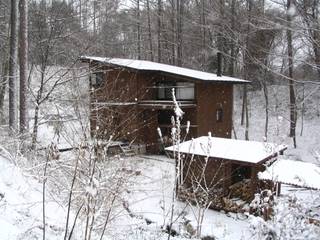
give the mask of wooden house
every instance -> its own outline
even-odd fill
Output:
[[[210,131],[214,137],[230,138],[232,129],[233,103],[233,84],[243,84],[249,82],[244,80],[185,68],[147,61],[126,59],[93,57],[81,57],[82,62],[89,63],[91,98],[91,114],[90,119],[92,135],[102,139],[112,139],[118,141],[133,143],[146,149],[148,153],[158,153],[161,148],[157,128],[160,128],[167,145],[173,145],[170,141],[171,117],[173,113],[172,88],[175,89],[176,97],[180,107],[184,112],[182,128],[186,127],[187,121],[191,121],[189,138],[207,135]]]

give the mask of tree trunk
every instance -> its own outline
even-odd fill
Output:
[[[245,140],[249,140],[249,118],[248,107],[247,90],[247,85],[245,85],[244,88],[244,100],[245,98],[244,102],[245,106],[244,105],[245,117],[245,123],[246,121],[245,128]]]
[[[8,62],[5,60],[8,58],[5,58],[2,69],[2,79],[0,83],[0,124],[4,124],[5,122],[4,106],[5,94],[7,85],[8,77]]]
[[[290,110],[290,132],[289,136],[293,138],[293,144],[296,149],[296,114],[297,116],[296,110],[295,93],[294,89],[293,74],[293,50],[292,37],[292,33],[291,26],[292,18],[289,11],[290,11],[291,5],[291,0],[287,0],[287,25],[288,23],[286,35],[287,33],[287,41],[288,47],[287,45],[288,57],[288,68],[289,88],[289,98],[290,102],[289,106]]]
[[[303,134],[304,122],[305,106],[305,86],[303,83],[302,98],[302,102],[301,117],[301,127],[300,136],[304,135]]]
[[[158,0],[158,14],[157,18],[158,26],[157,34],[158,48],[158,62],[160,63],[162,60],[162,56],[160,55],[162,55],[161,51],[162,43],[161,45],[162,33],[162,26],[161,22],[163,21],[161,21],[162,15],[162,0]]]
[[[39,116],[40,104],[41,106],[43,92],[44,88],[44,84],[46,67],[48,56],[48,52],[46,52],[45,56],[44,56],[41,68],[41,80],[39,89],[36,96],[35,103],[34,120],[32,138],[32,149],[35,149],[37,141],[38,128]]]
[[[96,17],[97,5],[97,1],[95,0],[93,2],[93,27],[94,37],[98,36],[97,35],[97,30]]]
[[[34,119],[34,124],[32,136],[32,149],[35,149],[37,141],[38,127],[39,111],[39,105],[40,104],[36,103],[37,104],[35,108]]]
[[[230,56],[229,71],[229,75],[233,77],[234,75],[234,65],[236,56],[235,55],[235,43],[236,39],[235,34],[234,34],[236,30],[235,27],[236,18],[235,13],[236,15],[235,6],[235,0],[232,0],[231,5],[231,23],[232,37],[230,47]]]
[[[9,126],[11,130],[15,130],[16,128],[16,111],[17,107],[16,100],[16,81],[17,63],[16,65],[17,59],[17,21],[18,11],[17,0],[12,0],[11,3],[11,14],[10,21],[11,25],[10,36],[10,46],[9,67]]]
[[[28,127],[27,116],[27,92],[28,58],[28,5],[27,0],[20,0],[19,6],[20,18],[20,25],[19,46],[20,80],[20,105],[19,109],[20,115],[20,133],[25,133]]]
[[[153,51],[152,36],[151,26],[150,11],[150,7],[149,0],[146,1],[147,7],[146,5],[147,9],[148,25],[149,42],[149,46],[150,56],[151,61],[154,61]]]
[[[137,0],[137,48],[138,58],[140,61],[141,57],[141,30],[140,13],[140,0]]]
[[[171,16],[170,21],[171,19],[172,32],[171,46],[171,55],[173,55],[169,58],[171,59],[170,64],[175,65],[176,61],[176,24],[177,26],[176,17],[176,5],[174,0],[172,1],[171,2],[171,6],[172,10],[171,12]],[[166,42],[168,42],[167,40]]]
[[[264,134],[267,141],[268,132],[269,116],[269,107],[268,90],[267,85],[265,81],[261,84],[263,84],[263,90],[265,101],[265,134]],[[266,73],[265,74],[266,76]]]
[[[251,20],[252,4],[251,0],[247,0],[247,8],[248,20],[246,38],[246,42],[245,44],[246,46],[244,58],[244,71],[245,79],[249,79],[249,63],[248,48],[250,39],[249,37],[250,31],[251,27],[250,29]],[[249,128],[248,130],[249,125],[248,121],[249,121],[248,113],[246,111],[248,110],[247,103],[247,88],[246,84],[243,88],[243,96],[241,120],[241,125],[245,124],[244,123],[244,120],[246,120],[246,127],[245,131],[246,139],[247,141],[248,135]]]
[[[176,35],[177,45],[177,64],[178,66],[182,66],[182,56],[183,58],[182,47],[183,42],[182,35],[182,23],[183,7],[183,1],[179,0],[176,0],[176,18],[177,16],[176,23],[176,31],[177,37]]]

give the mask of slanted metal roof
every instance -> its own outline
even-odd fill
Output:
[[[171,151],[178,151],[181,153],[196,155],[205,157],[216,158],[227,160],[240,162],[246,164],[250,164],[250,165],[263,163],[265,161],[277,156],[279,152],[283,151],[288,147],[285,145],[278,145],[273,143],[250,141],[223,138],[211,137],[207,136],[203,136],[169,147],[164,150]]]
[[[237,78],[225,76],[218,76],[215,74],[196,70],[159,63],[149,61],[141,60],[126,59],[114,58],[109,58],[86,56],[82,56],[80,59],[83,61],[93,61],[105,64],[110,65],[118,66],[142,71],[155,71],[160,72],[177,75],[179,76],[191,78],[203,81],[216,82],[220,82],[235,83],[239,84],[244,83],[250,83],[250,81],[245,80]]]
[[[316,164],[304,162],[285,159],[279,159],[264,171],[258,174],[259,179],[264,180],[270,180],[274,182],[277,182],[295,186],[308,188],[320,190],[320,167]]]

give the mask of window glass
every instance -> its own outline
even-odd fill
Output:
[[[103,86],[104,80],[104,73],[102,72],[94,72],[96,73],[92,73],[90,77],[91,77],[91,82],[92,86],[96,87],[100,87]]]
[[[222,122],[223,120],[223,109],[222,108],[218,108],[216,111],[216,121],[218,122]]]
[[[194,98],[194,85],[193,83],[181,82],[177,82],[176,94],[176,98],[179,100],[193,100]]]
[[[157,84],[158,91],[158,95],[157,96],[159,100],[172,100],[172,88],[176,87],[174,82],[161,82]]]
[[[158,90],[158,99],[161,100],[172,100],[172,88],[175,88],[175,93],[177,101],[178,100],[193,100],[194,98],[194,83],[182,82],[161,82],[157,84]]]

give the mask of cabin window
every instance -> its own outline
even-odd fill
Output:
[[[182,82],[177,82],[176,85],[176,98],[179,100],[193,100],[194,98],[194,83]]]
[[[103,86],[104,80],[104,73],[102,72],[94,72],[96,73],[92,73],[90,77],[91,83],[93,87],[99,87]]]
[[[179,100],[193,100],[194,98],[194,83],[182,82],[161,82],[157,84],[158,91],[158,95],[157,96],[159,100],[172,100],[172,88],[176,89],[175,90],[176,99]]]
[[[158,92],[158,96],[157,96],[159,100],[172,100],[172,88],[173,88],[175,84],[172,82],[161,82],[157,84]]]
[[[222,108],[218,108],[216,111],[216,122],[222,122],[223,120],[223,109]]]

